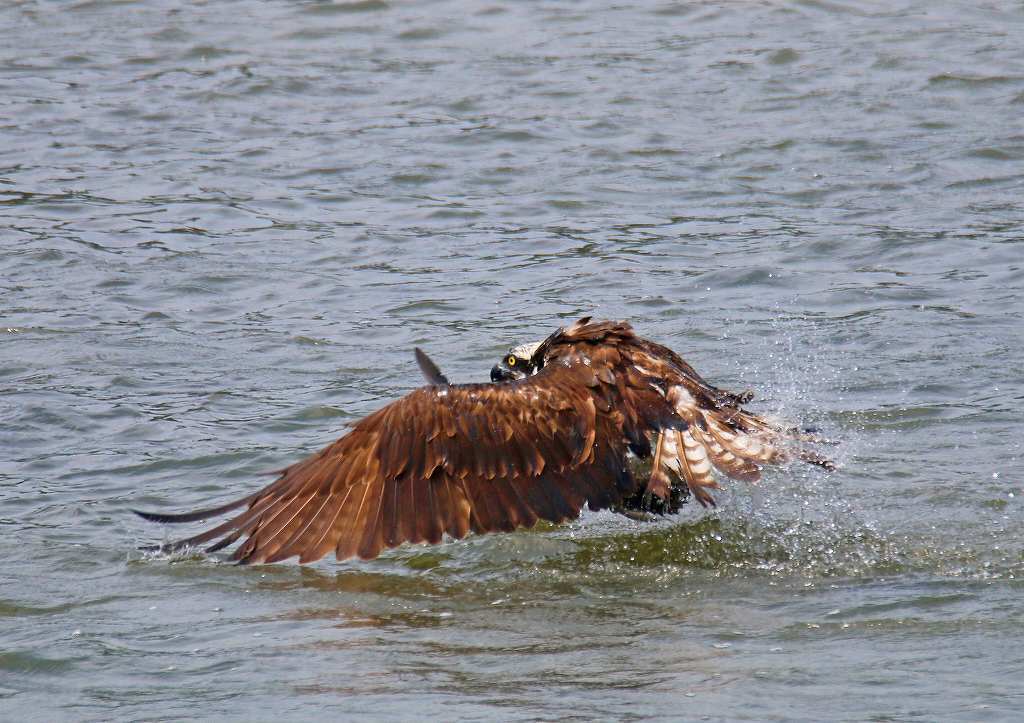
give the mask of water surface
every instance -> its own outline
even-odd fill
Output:
[[[1024,564],[1022,431],[1024,312],[1024,10],[1019,3],[773,3],[253,2],[84,1],[6,3],[0,10],[0,605],[0,718],[13,720],[308,719],[319,717],[406,719],[1016,720],[1024,704]],[[425,347],[455,381],[482,380],[501,352],[583,314],[630,319],[640,332],[675,348],[716,384],[758,391],[758,410],[801,420],[843,440],[835,475],[798,467],[769,472],[760,485],[729,484],[715,512],[693,509],[651,525],[600,512],[564,526],[393,551],[376,561],[239,568],[201,557],[147,557],[136,550],[165,532],[128,514],[128,507],[186,509],[240,496],[267,481],[264,475],[322,447],[355,420],[420,384],[411,347]]]

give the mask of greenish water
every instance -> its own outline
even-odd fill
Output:
[[[399,719],[1017,720],[1024,701],[1024,472],[1020,407],[1024,394],[1024,12],[1020,4],[670,3],[263,2],[13,2],[0,9],[0,560],[0,720],[308,720],[317,717]],[[394,551],[375,561],[239,568],[201,557],[148,557],[137,550],[165,532],[128,514],[129,507],[184,510],[238,497],[266,481],[264,474],[319,449],[357,419],[420,383],[411,348],[422,345],[455,381],[482,381],[502,351],[582,314],[629,319],[642,334],[674,347],[716,384],[758,392],[757,409],[800,420],[842,440],[834,475],[799,466],[770,472],[759,485],[728,484],[714,512],[693,508],[651,525],[591,512],[574,524]]]

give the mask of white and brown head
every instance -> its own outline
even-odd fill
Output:
[[[512,347],[492,369],[490,373],[491,382],[498,382],[511,381],[525,378],[534,374],[543,366],[543,355],[538,353],[543,342],[533,342]]]

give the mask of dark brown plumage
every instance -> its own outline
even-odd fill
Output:
[[[534,375],[503,383],[452,385],[419,349],[416,357],[429,383],[363,419],[348,433],[318,453],[283,470],[278,479],[256,493],[220,507],[179,515],[137,513],[157,522],[191,522],[245,508],[223,524],[162,548],[172,550],[213,542],[210,552],[244,540],[231,557],[242,563],[274,562],[297,556],[301,563],[314,561],[332,552],[341,560],[356,556],[367,559],[404,542],[440,542],[444,534],[452,537],[529,527],[541,519],[557,523],[577,517],[586,503],[592,510],[620,506],[629,499],[670,499],[672,490],[689,492],[704,505],[715,504],[708,490],[717,487],[711,466],[732,477],[752,481],[759,479],[761,465],[784,461],[793,454],[831,470],[832,463],[800,447],[801,436],[789,433],[742,409],[750,394],[736,395],[709,385],[683,360],[667,348],[636,336],[627,323],[583,319],[545,339],[532,355]],[[649,481],[637,483],[630,471],[629,454],[655,457]]]

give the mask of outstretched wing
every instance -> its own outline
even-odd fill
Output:
[[[209,550],[219,550],[243,538],[232,559],[248,563],[274,562],[297,556],[304,564],[334,552],[339,561],[355,556],[367,559],[404,542],[439,542],[444,534],[460,539],[470,532],[508,531],[533,525],[540,519],[557,522],[576,517],[586,502],[592,510],[615,505],[637,490],[627,465],[627,446],[651,429],[651,420],[673,413],[646,381],[637,380],[631,390],[597,382],[592,369],[584,363],[553,364],[529,379],[506,384],[421,387],[364,419],[347,434],[318,453],[284,470],[276,481],[252,495],[220,507],[182,515],[139,514],[148,519],[163,522],[187,522],[246,508],[229,520],[198,535],[163,547],[170,550],[216,541]]]

